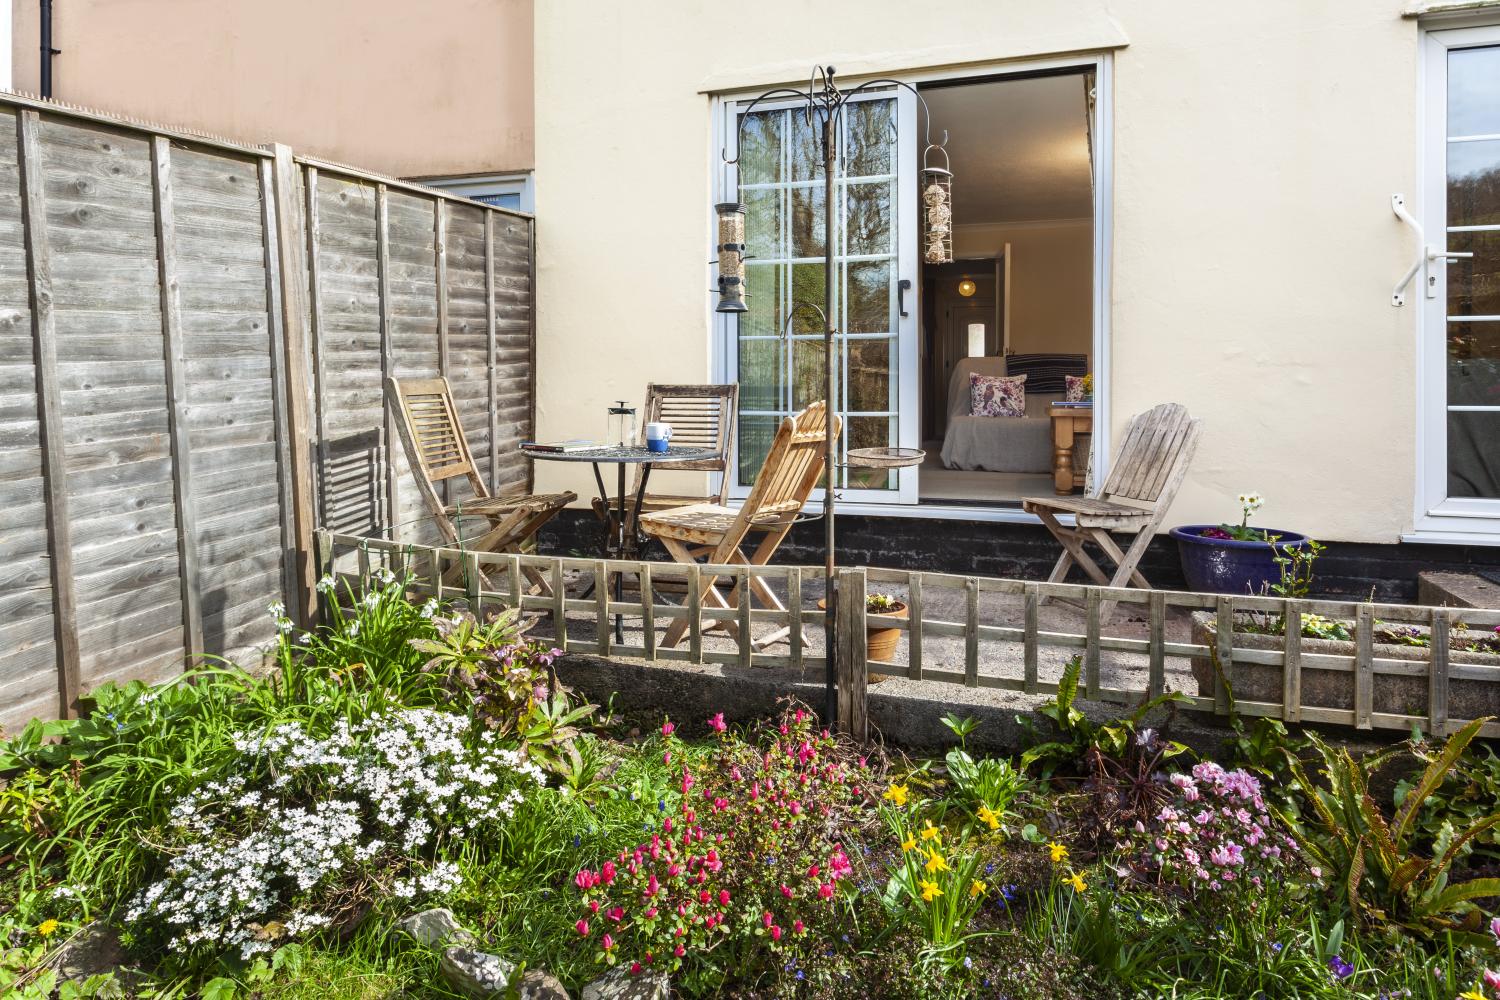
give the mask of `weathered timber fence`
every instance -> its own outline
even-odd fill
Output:
[[[1081,656],[1081,696],[1128,706],[1176,689],[1188,707],[1221,715],[1229,713],[1232,689],[1241,682],[1266,696],[1233,698],[1233,709],[1246,715],[1401,731],[1416,725],[1441,736],[1473,718],[1500,713],[1500,656],[1451,653],[1450,633],[1461,613],[1465,625],[1490,629],[1500,624],[1500,611],[1120,589],[860,567],[840,570],[841,645],[835,652],[841,716],[857,734],[865,729],[866,678],[889,677],[1045,695],[1056,693],[1062,660]],[[446,599],[463,597],[477,613],[503,606],[542,613],[555,643],[564,650],[656,660],[758,667],[823,668],[822,611],[803,607],[804,597],[822,592],[823,569],[803,566],[696,565],[486,553],[319,532],[319,564],[325,572],[347,565],[355,581],[377,566],[412,576],[414,591]],[[1354,623],[1349,652],[1326,652],[1330,644],[1303,638],[1301,624],[1308,614]],[[1408,650],[1418,659],[1403,658],[1373,640],[1377,620],[1385,626],[1415,625],[1429,630],[1430,646]],[[897,628],[906,633],[904,662],[866,662],[865,628]],[[1145,620],[1145,638],[1106,634],[1100,608],[1112,601]],[[1167,627],[1174,612],[1207,615],[1198,629],[1205,641],[1170,641]],[[864,597],[875,591],[895,593],[908,604],[908,618],[866,613]],[[734,585],[729,607],[708,607],[698,599],[699,582],[710,574]],[[1041,608],[1048,599],[1074,603],[1073,629],[1043,628]],[[1317,671],[1347,680],[1319,705],[1304,688],[1304,679]],[[779,589],[786,611],[752,606],[751,577]],[[759,625],[790,629],[775,653],[757,649],[750,632]],[[1450,684],[1471,685],[1466,704],[1487,706],[1467,717],[1450,716]],[[689,622],[684,646],[664,649],[658,631],[681,617]],[[538,568],[551,582],[552,594],[528,593],[521,571],[522,565]],[[1104,661],[1109,653],[1136,661],[1110,671],[1125,680],[1139,674],[1141,683],[1105,684]],[[986,620],[980,598],[1009,600],[1009,624]],[[1286,622],[1282,635],[1244,630],[1251,619]],[[612,583],[622,573],[636,584],[634,596],[614,600]],[[588,599],[568,596],[569,579],[596,583]],[[722,622],[735,625],[735,633],[708,645],[709,627]],[[1422,692],[1414,705],[1408,693],[1378,685],[1414,681]],[[615,621],[629,618],[630,642],[615,641]],[[682,596],[664,604],[657,589],[670,582]],[[1500,724],[1488,723],[1480,733],[1500,737]],[[1401,709],[1376,710],[1377,695]],[[1246,670],[1273,673],[1270,686]],[[952,648],[936,656],[931,648],[941,640]],[[984,656],[1008,644],[1010,656]],[[939,607],[959,612],[941,618]]]
[[[312,607],[312,531],[320,525],[399,539],[438,541],[415,516],[419,499],[383,413],[383,376],[449,376],[478,463],[494,490],[527,489],[529,472],[514,446],[531,431],[533,219],[341,165],[296,156],[285,145],[262,149],[0,93],[0,724],[12,730],[29,718],[70,712],[81,692],[109,679],[166,677],[202,655],[247,656],[272,636],[267,604]]]

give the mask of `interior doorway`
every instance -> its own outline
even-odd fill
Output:
[[[920,88],[935,120],[945,123],[952,174],[954,263],[922,265],[920,350],[921,437],[928,456],[918,475],[919,502],[1017,507],[1023,497],[1055,492],[1057,413],[1070,395],[1081,396],[1094,369],[1094,74],[1088,67],[1032,75],[945,81]],[[1092,435],[1076,433],[1071,451],[1074,469],[1088,469]],[[993,380],[1009,380],[997,407]]]

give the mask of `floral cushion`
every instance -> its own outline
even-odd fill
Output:
[[[989,376],[971,372],[970,377],[971,403],[970,411],[972,416],[999,417],[1025,417],[1025,387],[1026,375],[1014,376]]]
[[[1092,395],[1084,383],[1088,376],[1081,376],[1065,375],[1065,402],[1082,402],[1090,400]]]

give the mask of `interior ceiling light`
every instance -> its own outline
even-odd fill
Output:
[[[960,281],[958,288],[959,294],[964,297],[970,297],[974,295],[976,291],[976,285],[974,281],[967,278]]]

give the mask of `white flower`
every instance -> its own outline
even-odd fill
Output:
[[[297,640],[299,644],[306,645],[311,644],[313,637],[309,632],[304,632]]]
[[[1238,496],[1239,505],[1248,513],[1259,509],[1264,504],[1264,499],[1259,493],[1243,493]]]
[[[380,595],[373,591],[365,595],[361,602],[365,608],[372,609],[380,602]]]
[[[352,638],[358,635],[360,627],[360,622],[357,620],[353,620],[350,624],[348,631],[348,636]]]
[[[336,583],[334,578],[330,573],[319,579],[315,586],[318,591],[326,593],[330,593],[335,589]]]
[[[435,614],[438,606],[436,598],[429,598],[422,606],[420,610],[421,618],[431,619]]]
[[[273,603],[268,606],[268,612],[271,617],[278,618],[284,616],[286,609],[285,604],[279,601]]]
[[[294,624],[290,618],[281,617],[277,619],[276,624],[279,631],[284,634],[289,634],[293,630]]]

